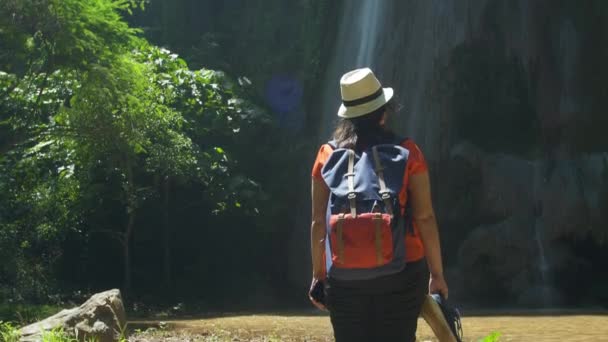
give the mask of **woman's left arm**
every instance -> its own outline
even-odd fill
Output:
[[[441,293],[447,300],[448,296],[448,287],[443,274],[443,266],[438,228],[432,204],[430,182],[428,172],[411,175],[409,187],[413,212],[413,217],[417,224],[421,239],[423,243],[430,274],[429,293]]]

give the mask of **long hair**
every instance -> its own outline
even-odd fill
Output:
[[[337,124],[333,134],[333,138],[338,148],[347,148],[359,151],[377,144],[394,142],[395,137],[394,133],[382,126],[380,123],[385,112],[390,111],[392,107],[389,103],[368,114],[351,119],[341,118]]]

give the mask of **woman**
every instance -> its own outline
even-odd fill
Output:
[[[415,335],[420,308],[427,293],[439,293],[447,298],[448,290],[443,271],[438,230],[431,201],[431,193],[427,166],[421,151],[410,138],[397,143],[409,151],[398,199],[399,205],[403,208],[410,203],[413,226],[404,236],[406,266],[371,279],[344,280],[333,277],[331,271],[327,272],[326,262],[327,212],[330,190],[322,175],[323,168],[335,149],[345,148],[354,150],[356,155],[360,155],[363,150],[379,144],[393,144],[397,141],[396,137],[386,126],[387,117],[390,113],[393,89],[383,88],[370,69],[364,68],[346,73],[340,80],[342,103],[337,115],[341,118],[334,132],[332,143],[321,146],[312,170],[312,211],[311,244],[313,273],[311,291],[318,282],[324,282],[326,302],[329,311],[336,341],[415,341]],[[314,305],[325,310],[326,306],[309,296]]]

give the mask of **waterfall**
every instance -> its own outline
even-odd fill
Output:
[[[541,276],[542,285],[545,286],[547,283],[547,275],[548,265],[544,248],[542,240],[542,223],[540,219],[536,219],[534,228],[535,232],[535,238],[539,256],[539,266],[538,266]]]
[[[541,299],[540,303],[546,307],[551,304],[550,301],[549,284],[547,274],[549,266],[548,265],[543,242],[542,231],[542,221],[540,218],[536,218],[534,226],[535,234],[535,239],[537,247],[538,253],[538,268],[540,272],[541,279],[540,290]]]
[[[533,164],[533,203],[535,204],[534,217],[534,238],[538,257],[537,260],[537,269],[540,274],[540,282],[539,286],[541,299],[539,303],[546,307],[550,304],[549,281],[548,274],[549,266],[544,246],[543,231],[543,222],[542,217],[544,208],[541,196],[542,188],[546,183],[542,164],[538,162]]]
[[[383,13],[382,9],[386,1],[370,0],[365,0],[362,5],[358,6],[357,20],[356,25],[358,30],[358,34],[352,38],[354,43],[359,45],[357,50],[355,67],[373,66],[376,44],[379,39],[381,17]]]
[[[554,248],[558,237],[580,236],[593,232],[593,227],[605,227],[606,216],[602,210],[608,187],[600,158],[587,166],[580,159],[568,161],[574,151],[593,152],[602,151],[605,143],[599,123],[606,106],[597,76],[606,74],[608,69],[601,67],[606,53],[604,49],[595,48],[606,41],[600,16],[592,15],[593,6],[572,14],[574,3],[557,6],[550,1],[430,0],[359,0],[341,2],[336,17],[335,36],[321,83],[317,88],[319,101],[313,106],[321,119],[317,122],[320,142],[328,140],[340,101],[339,80],[343,73],[358,67],[370,66],[384,86],[395,88],[395,100],[404,109],[389,118],[389,124],[397,134],[414,139],[424,153],[429,166],[437,215],[462,230],[454,233],[450,245],[476,240],[476,233],[483,231],[484,225],[470,228],[471,222],[514,219],[517,223],[515,240],[525,236],[526,260],[516,267],[508,268],[496,263],[494,271],[522,281],[504,285],[512,298],[531,298],[530,303],[557,305],[562,298],[556,277],[562,265]],[[455,148],[472,143],[471,153],[481,152],[466,158],[466,172],[474,172],[466,186],[452,180]],[[533,179],[495,168],[488,162],[509,159],[511,155],[534,163]],[[518,201],[510,188],[496,187],[514,197],[497,195],[496,203],[477,203],[477,197],[492,196],[498,182],[509,184],[523,184],[521,192],[526,201]],[[509,217],[498,215],[493,210],[497,205],[510,206]],[[454,201],[466,200],[461,213],[454,210]],[[470,266],[476,258],[471,257],[452,267]],[[573,162],[577,172],[555,172],[568,167]],[[509,241],[500,241],[501,246],[509,248]],[[511,127],[503,125],[508,121],[518,123]],[[590,22],[580,21],[584,13]],[[528,277],[531,271],[538,277]]]
[[[383,21],[389,1],[379,0],[360,0],[356,1],[345,1],[341,10],[342,14],[334,47],[334,51],[325,76],[322,95],[322,101],[318,109],[322,111],[319,131],[322,141],[328,138],[336,118],[336,113],[340,103],[339,80],[344,73],[355,68],[368,67],[375,69],[378,44],[383,27]]]
[[[322,100],[319,106],[322,118],[319,130],[322,140],[327,139],[336,117],[336,112],[340,103],[339,80],[343,73],[352,69],[365,66],[370,66],[384,85],[395,88],[396,100],[405,107],[404,113],[398,113],[394,119],[393,127],[399,134],[413,138],[420,142],[426,155],[432,159],[438,157],[440,136],[439,119],[441,109],[437,105],[435,99],[429,93],[429,85],[432,81],[439,63],[445,62],[452,48],[466,40],[467,25],[477,25],[480,19],[483,2],[446,0],[410,1],[380,0],[361,0],[359,1],[345,1],[341,9],[341,16],[332,55],[323,81]]]

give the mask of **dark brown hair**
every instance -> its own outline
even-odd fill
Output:
[[[342,118],[337,122],[336,127],[333,134],[333,138],[338,148],[347,148],[359,151],[377,144],[394,142],[395,135],[389,130],[382,126],[380,123],[385,112],[393,110],[390,102],[370,113],[359,117],[350,119]]]

